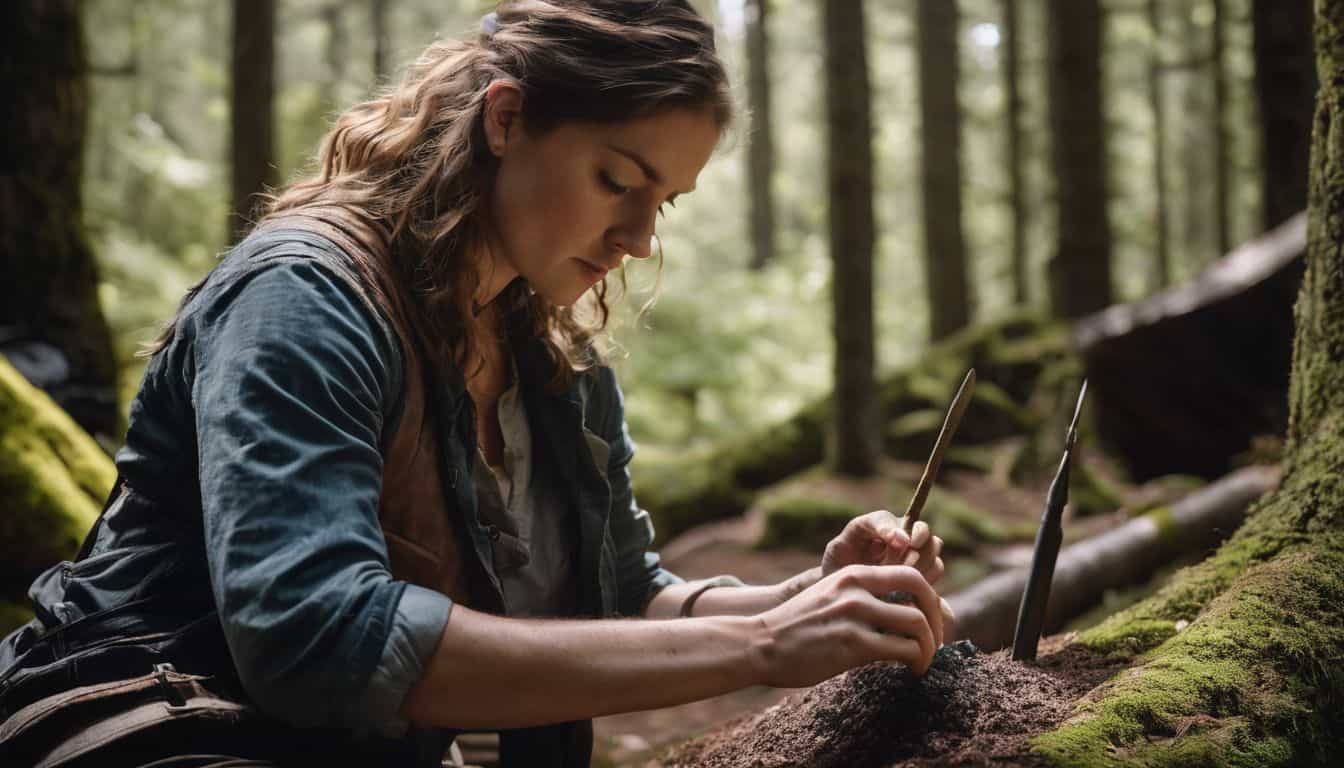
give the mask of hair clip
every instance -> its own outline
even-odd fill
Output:
[[[491,12],[486,14],[481,18],[480,25],[483,34],[488,37],[494,35],[498,28],[498,16],[496,12]]]

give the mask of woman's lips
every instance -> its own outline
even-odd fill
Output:
[[[576,259],[586,273],[596,281],[604,278],[608,271],[607,268],[597,265],[582,259]]]

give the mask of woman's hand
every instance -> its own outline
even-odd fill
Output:
[[[877,510],[852,519],[838,536],[828,543],[822,560],[821,569],[823,577],[835,572],[848,565],[907,565],[916,568],[932,586],[943,576],[944,565],[940,555],[943,543],[939,537],[933,536],[928,525],[922,521],[916,522],[912,533],[907,535],[903,528],[903,519],[886,510]]]
[[[941,601],[924,576],[912,567],[893,565],[849,565],[828,576],[782,604],[757,616],[765,635],[759,645],[765,663],[765,684],[777,687],[799,687],[812,685],[853,667],[880,660],[904,662],[917,676],[926,673],[936,649],[943,643],[943,617]],[[913,604],[888,603],[878,596],[900,591],[914,596]]]

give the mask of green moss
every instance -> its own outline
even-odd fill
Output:
[[[96,516],[115,479],[115,468],[96,443],[42,392],[33,387],[6,362],[0,359],[0,462],[0,506],[5,512],[0,518],[0,559],[5,569],[22,575],[72,556]]]
[[[1133,655],[1157,646],[1177,633],[1176,622],[1160,619],[1143,618],[1125,622],[1105,622],[1093,629],[1088,631],[1080,641],[1092,649],[1105,654],[1122,653]]]
[[[1175,538],[1175,524],[1171,509],[1164,506],[1150,510],[1143,516],[1152,521],[1157,528],[1159,539],[1165,544],[1172,545]]]
[[[786,547],[820,551],[852,519],[867,512],[855,505],[828,499],[794,497],[781,499],[768,504],[764,510],[765,527],[757,546],[760,550]]]
[[[1104,652],[1147,653],[1137,658],[1138,664],[1107,683],[1062,728],[1038,737],[1032,744],[1050,765],[1274,765],[1329,764],[1344,739],[1344,685],[1339,668],[1344,659],[1344,534],[1334,533],[1322,540],[1290,546],[1245,571],[1186,628],[1177,633],[1175,619],[1116,617],[1079,637],[1079,642]],[[1181,609],[1180,601],[1167,606]]]

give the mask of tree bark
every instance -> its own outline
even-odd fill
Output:
[[[837,472],[863,476],[875,472],[879,450],[877,394],[874,379],[873,249],[874,235],[870,100],[862,0],[821,0],[824,32],[828,139],[828,166],[830,250],[833,262],[832,290],[835,342],[835,389],[833,463]]]
[[[229,241],[235,242],[243,237],[251,227],[253,210],[265,189],[276,184],[274,124],[275,65],[274,45],[276,12],[275,0],[233,0],[233,30],[230,133],[231,159],[231,213],[229,225]]]
[[[1167,152],[1165,108],[1163,86],[1162,23],[1160,0],[1147,0],[1146,9],[1152,40],[1148,73],[1149,98],[1154,128],[1154,216],[1155,238],[1152,291],[1162,290],[1171,283],[1171,270],[1168,201],[1166,178]]]
[[[47,389],[87,431],[112,438],[119,430],[116,387],[117,369],[111,334],[98,301],[98,268],[83,228],[81,182],[88,106],[87,55],[78,0],[23,1],[6,3],[0,14],[0,96],[3,100],[4,143],[0,144],[0,348],[34,383]]]
[[[1312,0],[1254,0],[1252,7],[1256,89],[1260,111],[1263,176],[1264,229],[1272,229],[1306,207],[1313,99],[1317,86],[1312,37]]]
[[[747,83],[751,125],[751,136],[747,155],[749,216],[751,229],[752,246],[751,269],[760,270],[773,261],[775,252],[775,227],[772,182],[775,150],[771,117],[771,87],[769,73],[768,0],[749,0],[745,3],[746,25]]]
[[[1056,316],[1072,319],[1103,308],[1112,302],[1110,266],[1112,236],[1107,214],[1106,157],[1101,74],[1102,13],[1099,0],[1047,0],[1047,25],[1049,116],[1057,212],[1057,249],[1050,264],[1051,305]]]
[[[1213,152],[1215,196],[1215,217],[1217,240],[1217,253],[1220,258],[1230,252],[1232,247],[1230,229],[1230,191],[1227,119],[1227,81],[1224,64],[1226,12],[1224,0],[1212,0],[1213,13],[1210,64],[1214,102],[1212,119],[1214,128]]]
[[[1019,5],[1018,0],[1003,0],[1001,10],[1004,24],[1002,44],[1005,56],[1003,67],[1004,86],[1006,95],[1007,151],[1011,221],[1010,266],[1012,276],[1014,303],[1025,306],[1030,300],[1026,247],[1027,213],[1025,196],[1026,192],[1023,168],[1023,138],[1022,125],[1023,99],[1021,91],[1021,39]]]
[[[917,0],[917,39],[921,126],[921,178],[927,303],[929,307],[931,341],[945,338],[968,324],[971,312],[966,250],[962,227],[960,140],[961,114],[958,98],[957,0]]]

